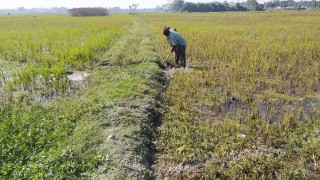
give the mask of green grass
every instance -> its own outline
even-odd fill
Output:
[[[128,31],[112,49],[102,56],[104,60],[113,65],[108,67],[103,67],[95,74],[98,85],[92,94],[101,96],[107,99],[104,103],[105,108],[101,112],[104,118],[100,120],[103,125],[105,138],[99,147],[98,153],[104,156],[104,163],[92,177],[100,179],[119,179],[123,178],[136,179],[145,179],[152,178],[153,174],[150,168],[152,161],[152,146],[154,138],[155,124],[158,119],[161,107],[158,97],[163,88],[158,81],[161,75],[161,71],[154,61],[158,60],[157,56],[152,50],[145,54],[131,54],[127,52],[145,52],[146,50],[153,49],[152,36],[148,33],[142,32],[148,28],[148,24],[139,18]],[[118,59],[111,55],[114,51],[113,50],[123,46],[127,47],[125,50],[120,48],[120,52],[124,59]],[[145,37],[140,35],[145,33]],[[130,40],[135,39],[135,42]],[[107,139],[111,136],[113,138]]]
[[[119,39],[126,41],[127,49],[120,52],[124,59],[117,59],[123,62],[120,66],[98,66],[99,62],[94,65],[89,78],[82,85],[86,88],[75,91],[63,93],[51,100],[39,101],[33,97],[36,85],[43,83],[57,83],[52,78],[51,74],[56,72],[49,69],[43,68],[50,77],[44,81],[34,83],[32,74],[38,74],[33,68],[27,66],[23,72],[24,91],[18,96],[14,95],[1,106],[0,136],[1,153],[0,178],[9,179],[86,179],[90,178],[109,179],[127,178],[142,179],[149,178],[153,176],[149,167],[152,162],[151,152],[153,142],[154,124],[158,117],[160,107],[158,97],[162,87],[158,81],[161,75],[161,71],[155,61],[158,61],[158,57],[153,51],[152,35],[147,33],[143,37],[139,35],[149,26],[142,20],[135,20],[129,31],[130,37],[125,35]],[[112,53],[119,46],[116,42],[113,48],[107,49],[106,54]],[[103,53],[98,56],[98,61],[105,61]],[[129,52],[142,52],[133,56]],[[85,18],[79,18],[79,22],[88,20]],[[66,66],[61,66],[64,72]],[[136,61],[131,63],[134,57]]]
[[[76,153],[71,149],[60,147],[60,143],[71,133],[77,122],[79,117],[83,116],[84,112],[81,113],[79,104],[67,102],[60,103],[57,108],[45,107],[40,104],[33,104],[31,100],[26,96],[22,96],[18,101],[5,105],[1,105],[1,121],[0,130],[1,136],[0,140],[1,144],[1,169],[0,173],[1,177],[10,179],[33,178],[39,179],[56,178],[72,178],[81,176],[82,173],[97,166],[99,159],[92,156],[83,157],[81,153]],[[61,106],[65,108],[68,107],[67,111],[61,109]]]

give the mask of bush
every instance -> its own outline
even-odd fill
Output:
[[[68,13],[72,15],[73,16],[108,16],[109,14],[107,10],[108,9],[102,8],[72,8],[74,9],[70,9]]]

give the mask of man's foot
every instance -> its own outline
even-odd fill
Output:
[[[185,67],[185,64],[184,63],[180,61],[180,62],[176,64],[176,66],[177,68],[182,67],[186,68]]]

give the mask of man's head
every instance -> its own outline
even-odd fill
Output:
[[[170,31],[170,27],[164,27],[163,30],[163,35],[168,36],[169,36]]]

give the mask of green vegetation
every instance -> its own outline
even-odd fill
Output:
[[[320,114],[319,55],[319,25],[315,23],[320,20],[320,12],[297,12],[176,14],[147,14],[138,16],[114,15],[107,17],[74,17],[53,15],[25,16],[0,16],[0,102],[0,179],[184,179],[319,179],[320,143],[319,118]],[[177,29],[187,40],[187,69],[179,68],[170,71],[166,80],[158,64],[166,58],[170,50],[161,31],[163,26],[169,26]],[[83,71],[91,75],[82,81],[69,80],[67,73]]]
[[[67,136],[71,134],[79,118],[81,118],[85,112],[80,112],[82,104],[76,105],[75,102],[59,101],[59,105],[54,104],[50,107],[45,107],[39,104],[31,104],[30,100],[26,96],[22,96],[19,101],[10,103],[10,105],[1,105],[1,124],[0,132],[1,136],[0,140],[1,144],[1,169],[0,173],[1,177],[11,179],[19,179],[23,178],[30,179],[65,178],[73,178],[82,176],[82,173],[97,166],[99,159],[90,154],[84,155],[82,153],[76,152],[72,149],[68,149],[60,146],[60,142],[64,140]],[[68,111],[61,108],[67,108]]]
[[[7,179],[40,179],[57,178],[62,179],[66,178],[87,177],[86,172],[95,168],[102,161],[95,152],[91,152],[89,147],[95,144],[99,144],[99,136],[87,141],[82,141],[78,144],[84,147],[80,150],[71,148],[66,142],[69,136],[75,133],[74,128],[86,122],[90,128],[98,120],[96,116],[88,116],[91,112],[97,108],[93,99],[85,99],[84,92],[74,93],[69,85],[71,83],[67,78],[66,69],[81,69],[85,67],[89,68],[97,61],[99,56],[112,44],[125,28],[125,24],[130,23],[130,18],[119,16],[107,19],[96,18],[78,19],[65,16],[37,16],[36,18],[24,16],[14,16],[6,17],[2,16],[0,20],[3,25],[0,30],[1,38],[0,52],[2,69],[1,90],[1,101],[0,138],[1,154],[0,177]],[[57,99],[51,101],[46,97],[51,97],[54,92]],[[94,131],[81,135],[90,136]],[[93,28],[87,27],[89,24]]]
[[[137,19],[129,29],[111,49],[104,54],[102,59],[105,64],[112,65],[104,67],[99,71],[97,71],[97,82],[104,82],[106,78],[108,82],[95,87],[92,93],[101,95],[101,99],[106,96],[108,101],[104,103],[105,107],[101,112],[104,118],[101,122],[105,130],[104,133],[105,138],[99,148],[98,153],[104,156],[104,162],[93,176],[94,178],[103,179],[153,179],[153,174],[150,168],[154,160],[153,153],[154,149],[153,144],[156,125],[159,121],[161,108],[160,94],[163,90],[161,74],[162,73],[157,64],[158,58],[154,51],[154,46],[152,34],[148,31],[149,27],[143,20]],[[115,64],[120,66],[114,66]]]
[[[80,41],[87,43],[94,48],[87,52],[93,56],[82,62],[85,57],[77,56],[78,60],[56,59],[57,54],[48,54],[47,60],[53,64],[48,66],[47,61],[30,58],[23,62],[16,62],[12,59],[1,60],[3,80],[1,84],[1,94],[3,94],[1,109],[0,130],[1,161],[0,166],[0,177],[6,179],[87,179],[91,177],[104,178],[137,177],[143,178],[152,176],[149,168],[151,160],[149,151],[152,144],[152,136],[154,129],[152,120],[157,119],[159,106],[158,97],[162,86],[158,83],[161,73],[154,61],[159,60],[154,52],[151,34],[140,35],[146,26],[142,20],[138,20],[131,26],[132,19],[128,16],[119,15],[106,18],[87,18],[75,19],[63,16],[38,16],[39,19],[45,21],[38,24],[39,28],[47,24],[53,26],[51,34],[55,34],[54,29],[65,28],[71,20],[73,28],[60,33],[64,37],[73,32],[80,31],[77,37],[71,41],[71,37],[64,40],[57,37],[57,41],[47,41],[53,44],[66,44],[65,49],[70,49],[67,44],[72,43],[76,44]],[[126,50],[138,52],[135,65],[130,65],[131,60],[126,53],[125,49],[121,52],[127,61],[120,66],[97,66],[102,62],[107,61],[103,57],[112,52],[113,46],[119,35],[125,32],[129,33],[131,37],[123,36],[120,40],[135,39]],[[90,78],[82,82],[82,89],[74,89],[74,83],[67,78],[66,70],[80,70],[84,68],[91,71]],[[58,92],[55,96],[37,96],[38,88],[43,86]],[[24,33],[35,33],[37,26],[30,26],[26,23],[19,26],[30,30]],[[59,48],[64,54],[59,58],[71,56],[69,51]],[[65,91],[57,87],[61,81],[59,77],[63,78]],[[12,49],[3,48],[2,55],[7,58],[6,54]],[[30,18],[31,24],[39,21]],[[81,27],[87,23],[93,27]],[[40,34],[45,40],[48,34]],[[100,46],[98,42],[104,42],[104,46]],[[53,48],[51,52],[57,52],[58,49]],[[123,59],[110,59],[116,62]],[[12,18],[28,18],[22,16]],[[64,24],[63,18],[68,18]],[[78,43],[74,48],[80,48]],[[79,61],[79,66],[73,66]],[[19,43],[25,43],[22,39]]]

